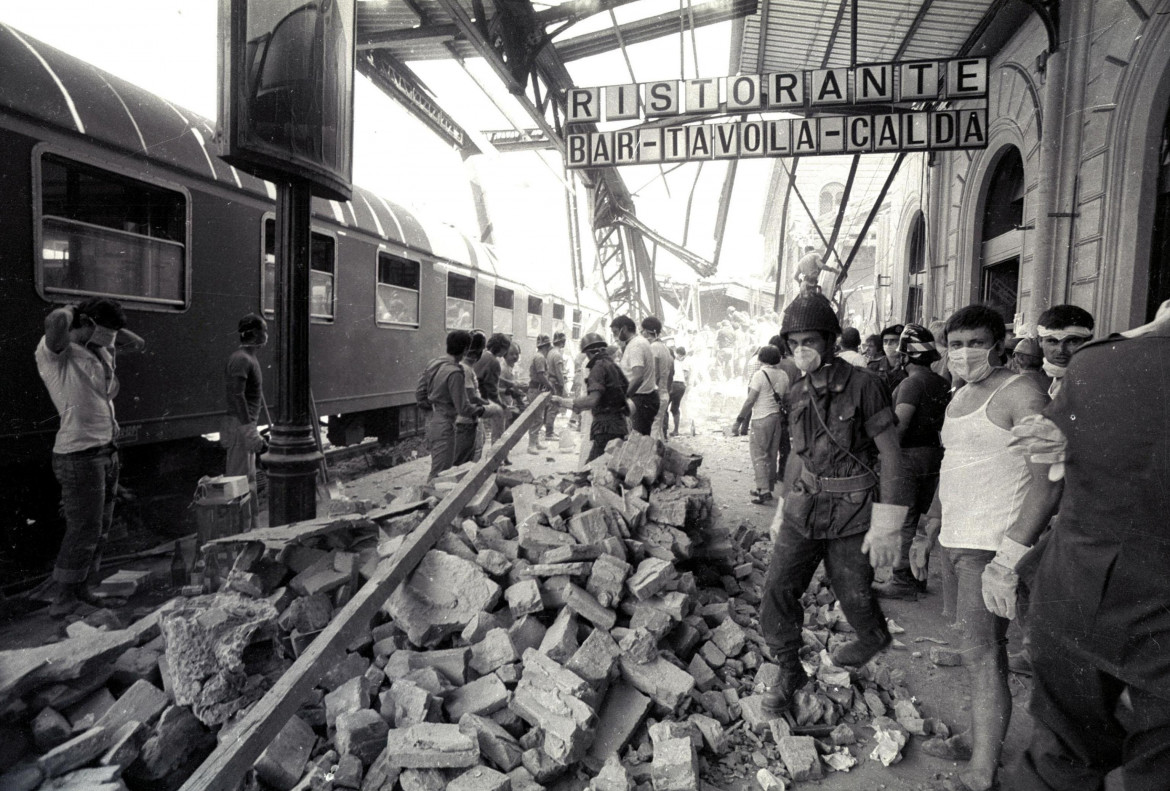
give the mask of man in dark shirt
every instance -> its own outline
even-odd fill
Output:
[[[903,367],[908,376],[894,390],[893,400],[901,449],[904,476],[900,479],[901,501],[909,503],[909,510],[902,528],[900,553],[889,581],[874,587],[879,596],[915,600],[926,589],[926,575],[918,580],[912,570],[910,554],[918,529],[919,520],[929,509],[938,485],[940,467],[943,453],[939,436],[950,394],[950,385],[929,367],[940,359],[933,335],[921,325],[908,324],[903,331],[898,349],[905,362]],[[922,530],[922,541],[927,534]]]
[[[586,463],[604,455],[606,445],[613,439],[626,437],[628,433],[626,417],[629,413],[626,397],[628,382],[620,367],[611,359],[605,339],[597,333],[587,333],[582,339],[582,350],[588,357],[587,368],[589,372],[585,383],[586,395],[576,398],[557,398],[559,405],[577,412],[589,409],[592,415],[590,434],[592,446]]]
[[[879,378],[886,388],[887,394],[892,394],[894,390],[907,376],[898,349],[900,340],[904,327],[900,323],[884,328],[881,333],[880,341],[882,356],[868,364],[869,370],[877,374]]]
[[[529,401],[533,400],[542,392],[554,393],[554,386],[549,373],[549,363],[548,359],[552,348],[552,342],[548,335],[542,334],[536,338],[537,352],[530,363],[529,376]],[[555,408],[547,402],[542,408],[542,418],[529,432],[528,453],[535,455],[539,454],[544,448],[540,441],[541,428],[548,424],[548,412]]]
[[[421,377],[416,395],[421,395],[420,406],[429,413],[427,418],[426,437],[431,458],[431,467],[428,480],[452,466],[456,448],[455,425],[458,416],[474,418],[483,412],[483,408],[472,404],[467,400],[466,377],[462,359],[471,344],[471,334],[465,330],[453,330],[447,334],[446,345],[447,355],[433,360],[428,364]]]
[[[256,454],[265,444],[258,432],[258,421],[263,399],[262,388],[263,384],[262,370],[256,356],[256,350],[267,343],[268,338],[266,321],[258,314],[249,314],[240,319],[238,326],[240,345],[229,357],[225,369],[225,389],[227,412],[221,434],[221,443],[226,450],[226,476],[247,476],[251,493],[252,526],[255,527],[258,510],[258,494],[256,486]]]
[[[774,712],[790,706],[794,693],[808,681],[799,656],[804,609],[800,600],[822,560],[844,613],[858,638],[833,650],[832,659],[838,665],[861,666],[891,641],[885,618],[871,590],[874,568],[896,561],[906,506],[896,505],[901,464],[894,418],[887,395],[874,377],[835,357],[834,347],[841,325],[824,295],[805,292],[786,308],[781,333],[803,375],[789,391],[792,457],[786,469],[787,494],[763,592],[760,617],[762,634],[781,673],[778,683],[765,691],[764,706]]]
[[[502,368],[501,358],[506,354],[512,344],[509,337],[502,333],[495,333],[488,339],[486,350],[472,368],[477,378],[481,396],[488,401],[503,406],[503,402],[500,390],[500,380]],[[502,411],[499,415],[490,417],[486,413],[482,421],[485,431],[485,442],[497,441],[504,431],[504,415]]]
[[[1106,775],[1119,768],[1117,788],[1150,789],[1166,787],[1170,757],[1170,599],[1170,492],[1165,484],[1170,478],[1170,398],[1164,384],[1170,364],[1170,301],[1166,301],[1152,324],[1084,345],[1072,355],[1059,393],[1039,417],[1014,428],[1012,445],[1035,463],[1050,464],[1049,479],[1064,478],[1058,523],[1049,532],[1029,594],[1027,622],[1034,672],[1030,709],[1034,724],[1029,746],[1009,772],[1005,789],[1103,789]],[[983,576],[983,599],[1007,618],[1014,607],[1016,572],[1022,555],[1044,529],[1052,512],[1021,513]],[[1016,552],[1005,552],[1005,545],[1016,544]]]

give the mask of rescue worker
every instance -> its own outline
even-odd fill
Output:
[[[263,401],[263,382],[262,369],[256,355],[257,349],[265,345],[268,339],[267,323],[261,316],[249,313],[238,321],[239,347],[229,356],[225,368],[225,396],[227,412],[221,430],[221,443],[226,451],[225,474],[229,476],[246,476],[251,493],[250,508],[250,520],[252,528],[257,527],[258,493],[256,481],[256,454],[267,445],[258,432],[257,426]]]
[[[567,392],[568,377],[567,364],[563,350],[566,344],[566,334],[562,331],[555,331],[552,338],[552,347],[549,351],[547,358],[548,378],[552,386],[552,395],[557,396],[565,396]],[[545,436],[549,441],[560,438],[555,430],[555,421],[559,410],[551,403],[545,412]]]
[[[881,356],[868,364],[869,370],[876,374],[885,386],[887,393],[892,395],[893,391],[907,376],[898,348],[904,327],[901,323],[883,328],[880,337]]]
[[[632,318],[624,315],[615,318],[610,325],[611,331],[622,346],[621,367],[628,381],[627,396],[633,403],[631,422],[634,431],[650,436],[659,406],[659,399],[657,391],[655,361],[650,343],[645,334],[639,334]]]
[[[643,335],[650,341],[655,367],[655,384],[659,400],[659,407],[655,417],[651,435],[656,439],[666,439],[669,416],[670,389],[674,374],[674,357],[666,343],[661,339],[662,323],[657,317],[650,316],[643,319],[641,323]]]
[[[1054,399],[1061,387],[1061,382],[1074,352],[1093,337],[1094,319],[1089,312],[1075,305],[1057,305],[1046,310],[1039,317],[1036,328],[1038,341],[1044,358],[1042,366],[1045,374],[1053,380],[1047,395]]]
[[[875,377],[834,356],[834,345],[841,328],[829,300],[817,293],[803,293],[785,311],[780,332],[804,375],[790,388],[792,454],[786,469],[786,497],[764,588],[760,618],[764,639],[781,670],[779,682],[765,691],[764,705],[771,713],[785,710],[807,678],[799,657],[804,610],[800,601],[822,559],[832,587],[857,638],[831,652],[836,665],[861,666],[891,642],[886,620],[871,590],[874,567],[891,564],[897,559],[906,506],[894,504],[897,479],[901,474],[901,460],[894,415],[888,397]],[[880,459],[881,476],[875,472]]]
[[[1059,523],[1049,531],[1030,590],[1027,622],[1034,674],[1030,708],[1034,723],[1028,747],[1007,772],[1005,789],[1104,789],[1106,775],[1113,772],[1119,789],[1162,789],[1170,776],[1170,642],[1170,520],[1170,492],[1165,484],[1170,478],[1170,397],[1163,385],[1170,359],[1170,301],[1165,301],[1151,324],[1083,345],[1071,359],[1057,397],[1040,415],[1013,428],[1013,448],[1035,464],[1048,465],[1048,478],[1064,478],[1061,500],[1049,510],[1020,515],[983,578],[983,595],[989,606],[1007,618],[1014,613],[1017,562],[1040,534],[1052,512],[1059,508]]]
[[[554,386],[549,375],[548,357],[553,344],[547,334],[541,334],[536,338],[537,352],[530,363],[529,374],[529,401],[533,400],[543,392],[554,392]],[[544,447],[539,440],[542,426],[547,424],[547,411],[552,407],[546,402],[541,421],[536,423],[529,432],[528,453],[536,456]]]
[[[581,348],[588,358],[586,366],[588,373],[585,384],[585,394],[577,398],[560,397],[555,399],[559,405],[577,412],[588,409],[592,416],[589,435],[591,447],[586,463],[590,462],[604,454],[606,446],[611,440],[626,437],[628,433],[626,417],[629,413],[626,395],[628,382],[620,367],[611,359],[609,349],[604,338],[600,334],[591,332],[582,337]]]
[[[428,412],[426,438],[431,458],[431,465],[428,480],[452,466],[456,447],[455,424],[457,416],[477,417],[484,409],[470,403],[467,398],[466,380],[461,360],[471,344],[471,334],[465,330],[453,330],[446,337],[446,356],[434,359],[425,368],[416,388],[416,401],[420,409]]]

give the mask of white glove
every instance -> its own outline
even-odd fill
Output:
[[[873,503],[870,524],[862,544],[861,551],[868,554],[871,565],[875,568],[892,565],[899,559],[901,540],[901,529],[908,512],[908,506],[879,503]]]

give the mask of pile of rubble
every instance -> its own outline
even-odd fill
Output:
[[[752,775],[765,790],[851,768],[865,753],[887,765],[899,760],[909,734],[946,734],[943,723],[922,717],[900,674],[875,661],[855,672],[832,666],[828,651],[849,629],[829,589],[819,580],[807,593],[803,659],[813,681],[798,693],[791,713],[776,719],[763,711],[761,692],[780,672],[767,658],[756,616],[768,548],[767,536],[744,524],[731,531],[717,524],[710,483],[698,475],[700,458],[636,433],[576,474],[536,478],[527,470],[504,468],[484,482],[456,521],[338,661],[323,669],[317,687],[260,757],[246,782],[249,788],[380,791],[573,789],[687,791]],[[435,500],[457,485],[471,468],[464,466],[382,508],[336,520],[249,533],[235,557],[202,574],[206,582],[131,629],[84,635],[105,647],[54,696],[34,676],[9,684],[0,655],[0,702],[12,718],[29,718],[36,753],[0,780],[3,788],[175,788],[258,700],[378,567],[396,554]],[[102,663],[135,667],[136,675],[105,673]]]

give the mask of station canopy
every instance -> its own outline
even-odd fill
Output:
[[[534,152],[563,185],[571,181],[557,150],[564,127],[551,98],[571,88],[815,69],[873,63],[991,55],[1032,12],[1023,0],[574,0],[546,3],[535,0],[359,0],[357,7],[358,68],[464,154],[485,153],[505,162],[512,151]],[[659,272],[684,279],[718,271],[721,277],[767,273],[763,240],[781,161],[764,158],[596,168],[577,172],[595,197],[590,212],[581,218],[582,238],[611,217],[606,212],[631,212],[651,237],[670,244],[650,243]],[[892,156],[873,155],[858,169],[844,224],[859,223],[879,196]],[[813,185],[819,161],[840,158],[816,157],[800,166],[801,178]],[[525,66],[533,68],[539,79],[526,79]]]

